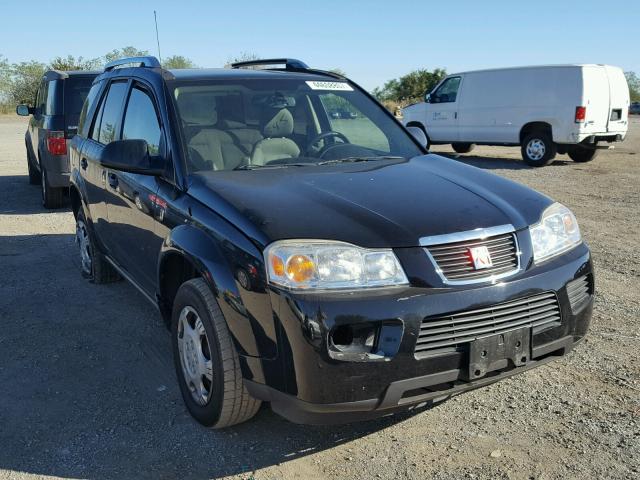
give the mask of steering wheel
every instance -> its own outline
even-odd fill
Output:
[[[308,144],[307,149],[307,154],[311,151],[313,151],[312,147],[321,141],[333,137],[335,137],[341,140],[345,145],[350,143],[346,136],[339,132],[335,131],[328,131],[318,135]],[[323,146],[318,152],[314,152],[317,157],[321,158],[322,156],[329,147],[333,146],[333,144]]]

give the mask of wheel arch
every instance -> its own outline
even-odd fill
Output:
[[[220,247],[217,239],[193,225],[179,225],[170,232],[163,244],[158,261],[157,286],[158,304],[164,320],[169,326],[171,319],[171,314],[176,293],[184,282],[197,277],[203,278],[212,292],[222,312],[239,354],[243,356],[273,358],[277,350],[275,345],[270,348],[264,349],[264,339],[256,339],[262,329],[254,330],[252,323],[252,316],[245,306],[231,265]],[[265,295],[263,301],[270,302],[269,296]]]
[[[533,121],[525,124],[521,129],[519,133],[519,143],[521,144],[526,136],[532,132],[537,131],[542,131],[548,133],[553,140],[553,128],[551,124],[547,122],[543,121]]]

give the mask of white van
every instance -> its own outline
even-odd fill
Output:
[[[412,126],[423,128],[431,144],[451,144],[458,153],[469,153],[475,144],[494,145],[520,145],[524,161],[531,166],[542,166],[550,164],[557,153],[566,153],[576,162],[587,162],[594,158],[598,148],[608,148],[597,143],[623,141],[627,131],[630,100],[628,86],[621,68],[605,65],[561,65],[557,66],[534,66],[465,72],[447,76],[429,93],[425,94],[425,103],[414,104],[403,109],[403,122],[407,127]]]

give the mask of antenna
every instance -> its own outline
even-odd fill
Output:
[[[154,11],[154,15],[156,34],[157,45],[158,51],[158,55],[160,63],[161,65],[162,63],[162,59],[160,50],[160,46],[158,30],[157,15],[155,9]]]

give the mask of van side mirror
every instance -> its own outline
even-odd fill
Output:
[[[29,106],[25,104],[21,104],[16,106],[16,114],[20,116],[28,116],[34,113],[34,108]]]
[[[422,128],[414,126],[407,127],[408,132],[412,135],[417,142],[426,149],[428,149],[428,140],[426,135]]]
[[[426,93],[424,99],[425,103],[431,103],[431,95],[430,93]]]
[[[160,164],[157,157],[149,156],[147,141],[139,139],[127,139],[114,141],[106,145],[103,149],[99,157],[99,162],[103,167],[115,170],[153,176],[158,176],[164,174],[164,168]]]

